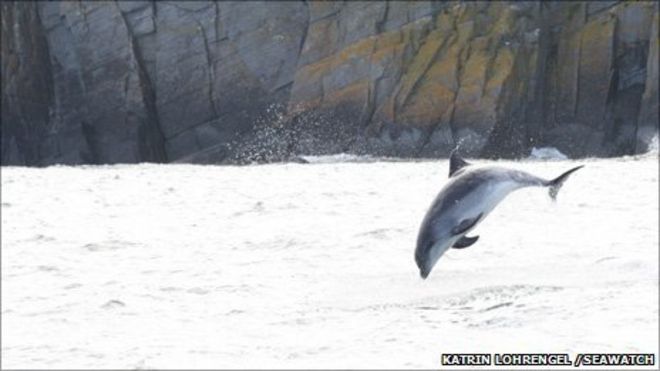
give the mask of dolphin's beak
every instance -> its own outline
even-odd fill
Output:
[[[416,262],[419,269],[419,272],[422,279],[426,279],[430,273],[432,269],[433,265],[429,265],[430,260],[428,254],[429,253],[425,253],[419,254],[419,250],[418,250],[415,257]]]
[[[426,279],[431,271],[424,266],[420,268],[420,275],[422,279]]]

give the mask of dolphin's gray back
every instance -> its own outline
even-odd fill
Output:
[[[507,194],[517,189],[530,186],[547,186],[547,181],[523,171],[494,167],[467,168],[458,173],[452,178],[438,195],[431,206],[431,214],[453,215],[453,209],[460,210],[461,216],[473,208],[481,209],[487,213],[493,210],[489,207],[492,202],[495,207]],[[483,210],[482,205],[486,208],[491,210]]]

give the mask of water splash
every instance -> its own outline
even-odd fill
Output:
[[[569,160],[568,156],[567,156],[557,149],[553,147],[543,147],[539,148],[533,147],[530,156],[527,158],[534,160]]]
[[[659,142],[659,137],[657,132],[648,144],[648,149],[646,153],[648,155],[653,155],[657,156],[660,154],[659,147],[660,147]]]

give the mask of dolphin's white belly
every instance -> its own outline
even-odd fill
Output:
[[[514,181],[506,181],[502,182],[499,182],[495,184],[488,184],[488,195],[485,196],[483,205],[485,213],[489,213],[505,198],[513,191],[523,187],[521,184]]]
[[[524,186],[512,180],[506,180],[504,181],[492,181],[485,184],[467,197],[464,203],[463,210],[460,211],[462,215],[470,217],[475,217],[482,213],[482,215],[479,222],[483,221],[488,214],[509,194],[513,191]]]

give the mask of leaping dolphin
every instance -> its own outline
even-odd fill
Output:
[[[563,183],[571,174],[585,165],[580,165],[565,172],[553,180],[546,180],[522,171],[493,166],[475,168],[461,158],[454,149],[450,158],[449,181],[441,190],[427,212],[420,227],[415,254],[415,259],[422,278],[426,278],[440,257],[450,248],[460,249],[468,247],[475,243],[480,236],[469,237],[465,235],[480,222],[510,193],[521,188],[533,186],[549,187],[549,195],[554,201]]]

